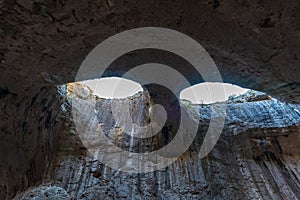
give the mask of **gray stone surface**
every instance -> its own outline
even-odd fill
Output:
[[[249,88],[265,92],[288,103],[300,104],[300,96],[299,21],[300,5],[298,0],[282,0],[274,1],[256,0],[191,1],[169,0],[164,1],[146,0],[119,1],[111,0],[96,1],[58,0],[1,0],[0,5],[0,105],[1,110],[0,135],[0,199],[9,199],[31,186],[41,183],[44,178],[55,178],[55,184],[65,189],[71,197],[93,199],[103,196],[103,198],[125,198],[126,191],[132,191],[126,198],[171,198],[246,199],[295,199],[299,197],[299,147],[298,126],[292,125],[300,111],[299,105],[272,104],[276,109],[269,109],[270,103],[252,106],[248,102],[244,108],[241,103],[233,106],[235,111],[242,107],[240,115],[232,116],[227,126],[229,131],[206,160],[191,159],[187,162],[179,161],[166,171],[140,176],[119,175],[106,169],[107,176],[102,175],[101,165],[97,163],[95,168],[100,168],[100,172],[91,173],[85,151],[72,128],[72,121],[66,120],[63,126],[56,113],[60,112],[62,102],[57,97],[56,86],[74,81],[78,69],[85,56],[98,44],[112,35],[131,28],[147,26],[157,26],[175,29],[192,37],[207,49],[219,68],[225,81]],[[167,60],[165,54],[158,56],[150,54],[154,61],[162,60],[171,65],[178,65],[194,83],[202,82],[188,68],[187,64],[181,63],[171,57]],[[115,64],[115,68],[127,68],[127,58],[137,58],[134,63],[150,58],[147,54],[134,52]],[[59,172],[48,170],[50,163],[58,163]],[[64,140],[59,156],[54,156],[57,144]],[[68,136],[68,140],[56,139],[62,132]]]
[[[75,199],[202,199],[296,199],[300,197],[299,168],[299,158],[300,152],[299,143],[300,117],[295,110],[300,106],[283,103],[279,101],[272,99],[254,102],[234,103],[228,103],[226,122],[220,139],[211,153],[203,159],[199,159],[197,152],[202,144],[203,138],[208,126],[211,105],[195,105],[185,102],[185,108],[200,122],[199,131],[193,144],[188,151],[169,167],[153,172],[141,174],[132,174],[110,169],[91,156],[82,145],[70,117],[66,122],[69,128],[65,129],[64,134],[65,138],[61,142],[60,155],[55,163],[56,171],[53,184],[66,190],[69,195]],[[125,133],[114,135],[115,123],[109,109],[112,100],[98,99],[99,121],[105,120],[110,127],[106,127],[104,133],[114,140],[117,136],[116,143],[126,148],[131,145],[138,147],[150,143],[150,147],[157,146],[165,140],[162,138],[149,141],[130,143]],[[146,102],[145,97],[140,96],[136,98],[130,98],[118,101],[131,101],[132,109],[139,109]],[[133,113],[133,118],[146,124],[147,113],[137,118]],[[91,114],[84,115],[91,120]],[[90,105],[81,104],[80,108]]]
[[[9,90],[0,89],[0,108],[1,112],[0,119],[0,170],[0,199],[9,199],[15,195],[18,191],[23,190],[38,183],[40,183],[46,172],[54,155],[57,152],[59,131],[63,127],[63,123],[59,117],[60,107],[63,101],[63,97],[59,95],[56,87],[54,88],[42,88],[36,91],[34,96],[30,97],[12,93]],[[54,95],[48,96],[52,91]]]
[[[26,192],[22,195],[18,198],[20,199],[25,200],[71,200],[71,198],[66,191],[62,188],[55,186],[48,186],[44,185],[46,186],[41,186],[28,191],[29,192]]]
[[[178,0],[158,2],[153,0],[141,1],[137,0],[127,1],[94,1],[60,0],[56,1],[44,0],[5,1],[0,4],[1,26],[0,36],[1,40],[0,55],[1,80],[0,84],[14,93],[30,93],[30,88],[72,82],[85,56],[98,44],[110,36],[125,30],[137,27],[156,26],[174,29],[189,35],[205,47],[213,58],[220,70],[225,81],[280,97],[288,101],[299,102],[299,82],[300,70],[299,47],[300,41],[299,32],[300,22],[299,17],[300,9],[299,0],[259,1],[246,0],[206,1],[182,1]],[[123,67],[129,63],[125,59],[117,64]],[[181,68],[188,70],[188,65],[183,63]],[[146,55],[141,55],[140,60],[147,59]],[[165,56],[157,58],[166,62]],[[192,80],[194,75],[187,71]],[[169,59],[171,65],[177,65]],[[199,78],[195,80],[195,82],[202,82]],[[157,56],[151,56],[154,60]]]

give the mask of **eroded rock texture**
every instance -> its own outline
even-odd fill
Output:
[[[0,4],[1,26],[0,36],[1,40],[0,56],[1,78],[1,84],[6,86],[15,93],[28,93],[28,89],[47,84],[61,84],[73,81],[83,59],[95,46],[110,36],[125,30],[138,27],[153,26],[172,28],[190,36],[200,43],[210,53],[220,70],[225,81],[281,97],[288,101],[299,102],[299,50],[300,5],[298,0],[280,0],[275,2],[263,0],[254,1],[250,0],[198,1],[183,1],[179,0],[159,2],[152,0],[143,1],[135,0],[127,1],[103,0],[99,1],[53,0],[2,0]],[[134,55],[130,54],[117,64],[127,65]],[[155,55],[150,58],[157,59],[161,62],[166,61],[165,55],[161,58]],[[149,58],[141,53],[135,52],[135,57],[141,54],[141,61]],[[183,63],[183,68],[187,67],[187,63]],[[20,84],[15,84],[17,79]],[[196,83],[202,80],[195,80]]]
[[[299,146],[300,115],[298,110],[299,106],[283,103],[274,99],[270,99],[256,102],[228,103],[226,122],[221,137],[213,151],[205,159],[200,159],[198,153],[210,121],[211,105],[193,105],[187,102],[182,102],[182,106],[189,112],[191,117],[200,121],[198,134],[189,150],[171,165],[166,168],[153,172],[138,174],[127,173],[109,168],[98,161],[86,148],[81,142],[73,123],[68,118],[64,132],[64,138],[61,142],[60,155],[56,161],[53,185],[64,189],[73,199],[296,199],[300,197]],[[95,132],[86,131],[94,143],[93,134],[105,134],[118,145],[122,146],[127,150],[132,150],[141,146],[155,146],[165,141],[166,135],[147,141],[138,141],[132,142],[126,133],[122,132],[117,124],[122,120],[122,115],[117,118],[113,118],[110,108],[112,101],[119,101],[119,105],[124,105],[125,100],[131,102],[130,111],[146,109],[149,102],[148,97],[140,93],[137,96],[122,100],[113,100],[97,99],[96,115],[82,113],[82,125],[81,129],[91,127],[84,125],[84,116],[88,118],[87,122],[94,121],[93,115],[98,122],[106,124],[100,128],[95,127]],[[149,113],[140,114],[136,112],[132,116],[136,122],[147,123]],[[78,97],[73,96],[74,106],[86,108],[90,106],[89,101],[78,104]],[[33,194],[32,189],[24,195]],[[41,195],[38,191],[34,197]],[[175,131],[171,128],[170,134]]]
[[[1,110],[0,135],[0,199],[10,199],[30,186],[36,185],[46,179],[54,179],[53,188],[45,188],[41,185],[29,198],[46,198],[43,194],[61,194],[65,198],[96,199],[100,196],[104,198],[168,198],[247,199],[291,199],[299,197],[299,109],[300,95],[299,22],[300,4],[298,0],[239,0],[195,1],[167,0],[163,1],[147,0],[120,0],[81,1],[75,0],[0,0],[0,106]],[[127,175],[110,170],[89,157],[76,134],[70,113],[63,111],[66,120],[62,123],[57,114],[62,109],[56,86],[74,81],[77,72],[85,56],[98,44],[112,35],[128,29],[147,26],[156,26],[174,29],[190,36],[201,44],[213,58],[226,82],[265,92],[290,104],[272,101],[240,104],[230,103],[228,119],[222,138],[207,159],[200,160],[191,154],[200,146],[196,143],[194,150],[165,170],[141,175]],[[150,52],[140,51],[127,54],[112,65],[112,69],[128,69],[144,62],[156,62],[179,66],[194,84],[202,81],[189,70],[188,64],[161,52]],[[203,127],[208,119],[204,115],[209,109],[205,106],[201,107],[191,105],[189,109],[203,117]],[[112,75],[120,76],[119,70],[112,70]],[[48,170],[50,163],[58,171]],[[60,150],[55,157],[55,151],[60,143]],[[56,139],[59,134],[62,140]],[[202,137],[200,133],[198,144]]]
[[[58,133],[63,124],[58,117],[63,99],[59,94],[56,87],[54,88],[41,88],[41,90],[35,91],[35,97],[31,97],[15,94],[6,89],[1,89],[0,102],[1,115],[0,136],[0,199],[11,199],[18,191],[23,190],[41,181],[45,175],[52,159],[58,147]],[[56,95],[49,97],[48,94],[52,91]]]

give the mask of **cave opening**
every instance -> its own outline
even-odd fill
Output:
[[[197,84],[187,88],[181,91],[180,95],[180,99],[189,101],[194,104],[210,104],[220,102],[224,102],[228,100],[229,98],[233,98],[236,96],[238,96],[250,91],[250,89],[243,88],[236,85],[231,84],[227,83],[211,82],[205,82],[203,83]]]
[[[73,199],[86,200],[109,199],[246,199],[300,199],[300,12],[300,0],[254,1],[249,0],[231,1],[227,0],[181,1],[141,1],[94,0],[89,1],[63,0],[17,0],[13,1],[3,0],[0,4],[1,23],[0,28],[0,111],[0,200],[20,199],[25,200]],[[176,159],[173,163],[157,170],[145,173],[127,173],[127,170],[141,169],[145,166],[162,166],[157,158],[133,161],[130,156],[140,154],[142,158],[169,145],[172,140],[175,147],[158,155]],[[115,86],[111,83],[97,83],[109,91],[91,87],[83,81],[101,77],[115,76],[127,78],[139,85],[128,91],[127,83]],[[224,90],[214,89],[209,93],[207,83],[202,83],[203,91],[194,85],[209,80],[235,84],[251,90],[225,95]],[[206,138],[215,139],[207,133],[212,122],[223,128],[214,148],[204,158],[199,154]],[[226,120],[220,126],[221,107],[226,105]],[[152,81],[155,77],[157,85],[144,85],[144,81]],[[183,154],[178,153],[179,147],[188,146]],[[163,87],[160,81],[168,84],[173,90]],[[127,157],[118,157],[121,148]],[[192,145],[187,145],[190,138],[194,138]],[[193,86],[197,90],[188,95]],[[163,105],[152,110],[153,105]],[[113,168],[110,164],[121,164]],[[194,131],[194,123],[199,128]],[[203,49],[198,50],[198,43]],[[89,154],[88,150],[98,155]],[[122,147],[116,150],[113,146]]]
[[[136,82],[128,79],[116,77],[106,77],[104,78],[87,80],[78,82],[74,82],[66,84],[67,88],[69,88],[69,92],[85,96],[83,95],[91,94],[100,98],[107,99],[122,99],[126,98],[131,97],[140,92],[144,92],[143,86]],[[255,91],[250,89],[240,87],[240,86],[228,83],[210,82],[204,82],[189,87],[182,90],[180,93],[179,99],[184,101],[188,101],[194,104],[208,104],[224,102],[228,101],[241,96],[242,95],[253,95],[259,93]]]
[[[74,92],[80,93],[85,92],[87,93],[90,92],[94,95],[100,98],[111,99],[121,99],[129,97],[139,92],[142,92],[143,90],[142,86],[138,83],[128,79],[116,77],[108,77],[104,78],[87,80],[79,82],[71,83],[67,84],[67,86],[75,85],[80,86],[80,85],[83,87],[76,87]]]

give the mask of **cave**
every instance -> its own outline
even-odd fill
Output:
[[[202,83],[194,85],[185,89],[180,92],[180,99],[189,101],[194,104],[211,104],[220,102],[224,102],[230,99],[236,98],[238,96],[247,92],[249,92],[249,89],[243,88],[236,85],[224,83],[214,82],[204,82],[206,83]],[[258,94],[256,91],[252,91],[253,93]],[[213,95],[210,93],[215,93],[218,95]]]
[[[229,0],[172,0],[159,1],[151,0],[94,0],[81,1],[69,0],[1,0],[0,5],[0,100],[1,116],[0,129],[0,199],[42,200],[47,199],[271,199],[300,199],[300,193],[300,41],[300,2],[296,0],[241,0],[237,1]],[[87,81],[109,77],[124,78],[139,86],[128,95],[117,98],[101,96]],[[209,86],[211,98],[224,95],[222,100],[204,102],[180,97],[183,92],[191,87],[212,82],[231,84],[247,89],[235,95],[227,96],[223,86]],[[115,87],[109,84],[104,86],[111,92]],[[203,93],[195,89],[194,97]]]

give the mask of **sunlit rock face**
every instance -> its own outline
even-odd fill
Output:
[[[273,99],[262,93],[256,92],[242,95],[243,102],[240,96],[222,103],[228,105],[225,125],[221,137],[212,152],[205,159],[200,159],[198,153],[209,124],[212,105],[199,105],[184,101],[180,104],[188,112],[190,117],[200,122],[197,135],[191,147],[176,161],[168,167],[157,171],[139,174],[127,173],[107,167],[97,160],[92,151],[87,150],[91,147],[100,148],[96,143],[88,145],[81,143],[80,131],[85,131],[85,136],[90,138],[92,143],[96,139],[93,134],[105,134],[115,144],[129,151],[135,151],[152,150],[161,145],[167,143],[171,139],[161,132],[155,137],[150,140],[131,140],[130,135],[123,132],[119,125],[125,115],[112,116],[111,110],[112,101],[117,101],[119,105],[118,109],[122,110],[125,102],[129,102],[131,116],[134,122],[143,125],[149,124],[149,106],[153,105],[148,93],[139,93],[134,96],[123,99],[115,100],[103,99],[92,96],[87,101],[75,94],[69,95],[69,100],[72,100],[75,110],[87,110],[96,99],[96,106],[95,115],[80,112],[82,119],[82,126],[76,129],[72,120],[70,110],[65,112],[66,120],[63,135],[60,145],[59,156],[52,165],[55,169],[53,185],[61,189],[50,194],[51,197],[60,196],[64,191],[71,196],[67,198],[82,199],[167,199],[275,199],[296,199],[300,196],[299,177],[299,145],[300,118],[298,105],[288,104]],[[25,199],[30,194],[40,200],[41,193],[45,190],[37,188],[24,193],[21,199]],[[171,127],[168,134],[172,135],[175,130]],[[95,127],[91,127],[91,121],[96,120]],[[257,101],[253,101],[253,97],[257,97]],[[51,187],[41,186],[45,187],[52,191]],[[65,107],[71,106],[66,102]],[[88,132],[91,128],[94,132]]]
[[[260,1],[247,0],[237,1],[181,1],[167,0],[158,2],[153,0],[109,1],[93,1],[5,0],[0,2],[0,71],[0,104],[1,108],[0,137],[0,199],[8,199],[50,177],[59,188],[47,189],[52,194],[67,191],[70,197],[78,197],[78,199],[119,198],[165,197],[181,199],[188,198],[218,199],[222,198],[229,199],[259,198],[264,199],[292,199],[299,196],[299,132],[298,125],[293,126],[289,123],[298,119],[300,98],[299,19],[299,0]],[[56,86],[74,81],[79,67],[86,56],[95,46],[110,36],[129,29],[144,26],[158,26],[177,30],[192,37],[205,48],[215,61],[225,82],[265,92],[287,103],[265,103],[261,101],[259,105],[248,102],[245,107],[234,99],[228,108],[243,109],[234,113],[238,116],[229,116],[227,128],[218,144],[208,157],[201,160],[196,157],[187,156],[179,160],[167,169],[148,174],[134,175],[120,173],[110,170],[89,157],[77,135],[69,108],[58,100]],[[158,63],[163,62],[172,66],[178,65],[195,84],[202,82],[195,78],[185,62],[180,62],[172,56],[148,50],[126,54],[121,60],[112,64],[112,75],[120,76],[120,71],[130,69],[130,60],[133,60],[132,66],[149,61]],[[192,112],[205,115],[209,109],[203,105]],[[65,118],[63,126],[59,125],[61,119],[56,115],[61,109],[66,110],[62,113]],[[40,197],[44,190],[42,186],[32,196]],[[51,161],[53,169],[58,164],[58,173],[47,169]],[[60,145],[59,156],[53,156],[58,142]],[[57,135],[63,136],[61,140],[56,139]]]

